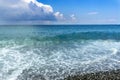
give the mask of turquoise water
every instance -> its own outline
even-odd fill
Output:
[[[45,79],[48,80],[60,80],[65,78],[66,76],[78,73],[85,73],[101,71],[117,69],[120,69],[120,26],[118,25],[49,25],[43,26],[0,26],[0,80],[35,80],[35,78],[39,78],[43,80]]]

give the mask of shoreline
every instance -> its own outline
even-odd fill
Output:
[[[116,70],[106,71],[102,71],[93,73],[89,73],[80,75],[79,74],[66,77],[64,80],[120,80],[120,69],[118,69]]]

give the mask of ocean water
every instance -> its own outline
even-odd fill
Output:
[[[0,26],[0,80],[62,80],[69,75],[81,74],[86,73],[109,70],[120,69],[120,26],[118,25],[57,25],[25,26],[13,26],[7,25],[9,26]]]

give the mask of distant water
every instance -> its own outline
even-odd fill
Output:
[[[66,76],[79,73],[86,73],[100,71],[118,69],[120,69],[120,26],[118,25],[54,25],[50,25],[48,26],[0,26],[0,80],[39,80],[37,79],[46,80],[60,80],[65,78]]]

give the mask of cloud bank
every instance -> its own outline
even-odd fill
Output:
[[[49,5],[44,4],[39,2],[36,0],[0,0],[0,21],[9,21],[7,22],[11,21],[15,22],[13,21],[47,21],[45,22],[52,21],[56,21],[61,20],[65,17],[62,16],[64,15],[59,12],[54,12],[53,8]]]

